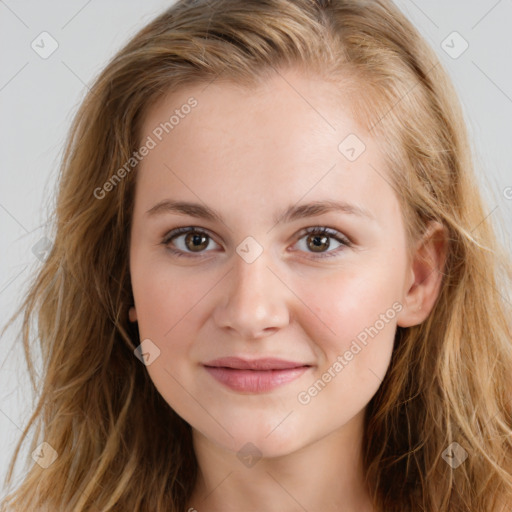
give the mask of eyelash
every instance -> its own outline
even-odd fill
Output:
[[[302,231],[299,240],[310,234],[321,236],[323,235],[334,239],[343,245],[335,250],[323,253],[315,253],[317,254],[314,259],[334,258],[338,253],[343,251],[347,248],[352,247],[352,242],[347,238],[341,235],[338,231],[325,227],[315,226]],[[190,232],[205,235],[209,238],[214,239],[205,230],[191,226],[189,227],[185,227],[177,228],[167,233],[162,242],[162,245],[166,246],[167,249],[177,257],[200,257],[202,253],[188,253],[181,250],[168,247],[169,242],[181,235],[186,234]]]

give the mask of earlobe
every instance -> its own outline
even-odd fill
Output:
[[[129,318],[130,322],[136,322],[137,320],[137,316],[136,311],[134,306],[131,306],[129,309]]]
[[[408,270],[412,273],[412,277],[407,284],[407,288],[405,291],[404,306],[397,318],[397,324],[402,327],[408,327],[422,323],[428,316],[433,308],[440,291],[446,258],[447,242],[447,230],[442,224],[433,220],[417,245],[411,266]]]

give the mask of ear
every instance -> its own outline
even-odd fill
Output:
[[[137,320],[137,315],[136,310],[134,306],[131,306],[129,309],[129,318],[130,322],[136,322]]]
[[[403,308],[397,317],[397,326],[408,327],[420,324],[427,318],[433,308],[441,288],[444,267],[446,259],[446,251],[448,243],[448,231],[442,224],[436,221],[431,221],[420,241],[416,245],[412,260],[407,271],[408,277],[404,291]]]

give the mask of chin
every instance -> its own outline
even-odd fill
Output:
[[[272,427],[267,422],[245,421],[239,423],[230,422],[229,435],[223,431],[220,437],[218,429],[214,432],[202,429],[201,433],[211,441],[225,449],[236,453],[241,460],[246,456],[250,459],[251,455],[255,458],[274,458],[288,455],[302,448],[314,440],[312,435],[307,435],[305,429],[285,424],[290,418],[285,419],[280,426],[280,423],[286,415],[272,422]]]

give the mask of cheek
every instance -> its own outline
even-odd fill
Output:
[[[153,336],[165,342],[172,334],[175,329],[181,326],[188,316],[194,314],[194,310],[199,304],[206,292],[214,286],[215,282],[205,274],[204,278],[195,275],[185,276],[175,271],[171,271],[170,267],[159,263],[143,265],[139,267],[134,266],[132,273],[132,286],[136,304],[139,330],[141,337],[149,337]]]
[[[197,276],[189,278],[179,274],[167,265],[149,262],[139,267],[134,265],[132,272],[132,284],[137,310],[137,317],[140,340],[150,339],[158,348],[159,354],[146,369],[155,387],[168,404],[180,415],[188,420],[201,414],[201,410],[191,408],[191,398],[187,391],[193,381],[193,369],[190,365],[195,330],[199,329],[200,321],[198,317],[201,299],[212,286],[206,276],[203,280]]]
[[[196,360],[193,353],[196,335],[205,320],[201,303],[208,291],[212,290],[218,280],[206,275],[184,275],[166,265],[156,264],[149,264],[132,273],[132,284],[137,310],[138,325],[140,340],[150,339],[159,349],[159,357],[146,368],[156,387],[165,399],[180,413],[182,400],[186,399],[181,383],[190,382],[191,377],[190,372],[194,370],[189,363]]]
[[[314,340],[321,354],[320,360],[325,368],[329,368],[339,357],[346,355],[345,362],[360,374],[372,370],[378,375],[384,375],[393,347],[394,336],[396,329],[396,317],[402,305],[398,302],[400,283],[396,276],[378,270],[379,266],[375,264],[374,268],[349,274],[341,272],[334,278],[317,283],[312,291],[310,287],[299,292],[301,297],[306,297],[305,303],[316,314],[310,315],[311,321],[306,325],[310,339]]]
[[[401,308],[396,299],[396,286],[374,276],[371,280],[367,274],[364,279],[353,277],[342,277],[331,282],[329,286],[316,287],[314,294],[310,294],[311,308],[318,315],[309,325],[309,337],[315,341],[320,364],[313,378],[301,391],[297,398],[304,414],[315,415],[317,425],[341,425],[347,422],[365,407],[377,391],[388,369],[392,354],[396,329],[396,316]]]

